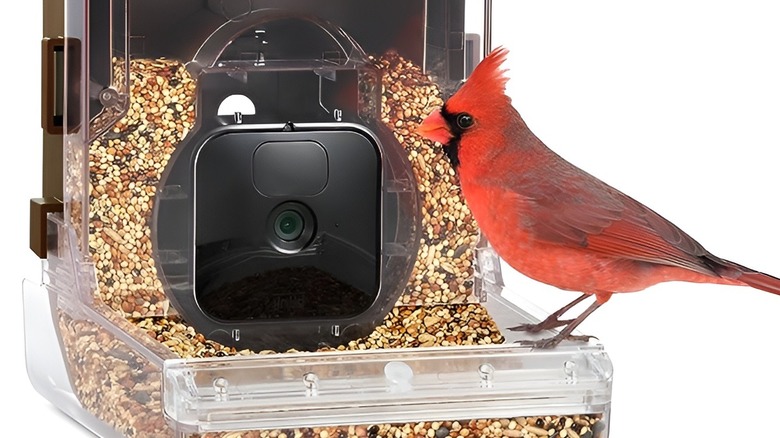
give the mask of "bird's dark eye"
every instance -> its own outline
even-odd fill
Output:
[[[467,113],[461,113],[456,116],[456,122],[458,127],[463,130],[468,129],[474,125],[475,121],[471,115]]]

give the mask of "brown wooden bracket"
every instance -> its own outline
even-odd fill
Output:
[[[63,204],[59,199],[53,198],[35,198],[30,200],[30,248],[39,258],[46,258],[48,253],[49,248],[56,248],[56,242],[52,242],[50,238],[56,238],[56,235],[51,235],[48,231],[48,213],[63,212]]]
[[[68,125],[67,132],[72,133],[76,132],[80,125],[80,117],[77,93],[74,91],[80,77],[80,70],[81,44],[79,39],[57,37],[51,38],[45,37],[42,41],[42,48],[41,63],[42,71],[41,78],[42,82],[41,97],[41,124],[45,133],[52,135],[62,135],[64,130],[65,116],[65,104],[68,110],[67,121]],[[67,84],[72,85],[71,89],[67,89]]]
[[[63,89],[64,85],[64,72],[65,38],[43,38],[42,43],[42,75],[41,103],[42,115],[42,127],[46,133],[54,135],[63,135],[63,111],[65,94]]]

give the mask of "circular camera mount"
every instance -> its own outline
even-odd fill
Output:
[[[300,202],[289,201],[278,205],[270,213],[267,220],[266,235],[271,245],[280,252],[288,254],[293,254],[298,252],[305,248],[310,242],[316,230],[316,221],[313,214],[309,208]]]

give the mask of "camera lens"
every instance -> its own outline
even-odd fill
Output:
[[[301,203],[293,201],[287,201],[278,205],[268,213],[265,228],[265,235],[269,244],[278,251],[285,254],[294,254],[304,249],[311,241],[316,232],[316,219],[310,208]]]
[[[284,210],[276,217],[274,224],[274,230],[277,236],[281,239],[289,242],[294,241],[301,236],[305,227],[304,224],[304,219],[299,212],[292,210]]]

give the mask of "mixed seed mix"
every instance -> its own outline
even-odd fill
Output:
[[[491,419],[423,422],[402,424],[381,424],[337,427],[324,427],[221,433],[210,433],[196,436],[200,438],[408,438],[414,437],[425,438],[480,438],[598,438],[606,427],[601,415],[575,415],[570,416],[520,417],[501,419]]]
[[[417,182],[417,187],[421,197],[423,236],[411,280],[400,300],[401,304],[422,305],[456,303],[475,301],[473,293],[473,266],[474,250],[479,237],[477,225],[463,198],[455,171],[441,148],[416,133],[416,129],[425,117],[443,103],[439,87],[417,65],[392,52],[374,61],[382,73],[382,121],[392,129],[398,141],[406,148]]]
[[[278,353],[274,351],[240,351],[210,340],[175,315],[166,297],[152,257],[150,222],[157,184],[173,152],[195,124],[195,82],[181,63],[165,59],[145,60],[130,61],[130,107],[124,117],[89,146],[89,249],[97,270],[97,299],[112,309],[129,326],[127,333],[144,343],[152,342],[162,350],[163,357],[196,358]],[[440,149],[417,135],[414,129],[431,110],[442,104],[439,88],[417,66],[393,52],[374,60],[382,72],[382,118],[408,153],[421,197],[423,238],[410,283],[396,306],[370,335],[341,346],[324,347],[320,351],[492,344],[505,342],[490,314],[473,298],[473,261],[478,229],[462,197],[454,171]],[[128,437],[174,436],[162,416],[160,369],[97,323],[73,318],[61,311],[59,325],[75,391],[86,410]],[[250,438],[443,437],[553,437],[592,438],[600,436],[605,424],[600,414],[565,417],[521,417],[504,419],[452,421],[217,433],[205,434],[200,437]]]
[[[370,350],[370,349],[499,344],[503,343],[504,339],[495,323],[483,307],[472,304],[461,305],[414,307],[395,307],[381,325],[367,336],[336,347],[322,347],[318,351]],[[249,350],[237,350],[207,339],[193,328],[175,317],[167,318],[145,318],[133,322],[150,336],[168,347],[176,356],[184,358],[221,357],[233,355],[272,354],[276,351],[267,350],[256,352]]]
[[[162,370],[100,325],[86,319],[74,319],[64,312],[60,312],[59,330],[65,353],[65,357],[70,369],[70,378],[75,394],[84,408],[97,418],[123,435],[129,437],[174,437],[174,433],[166,424],[162,411],[161,377]]]
[[[163,60],[133,60],[130,64],[130,103],[126,115],[110,129],[90,145],[89,152],[89,243],[90,253],[96,266],[99,298],[113,309],[129,317],[158,316],[166,315],[171,307],[157,273],[152,251],[150,223],[155,193],[162,174],[175,148],[186,136],[195,123],[195,82],[180,62]]]

